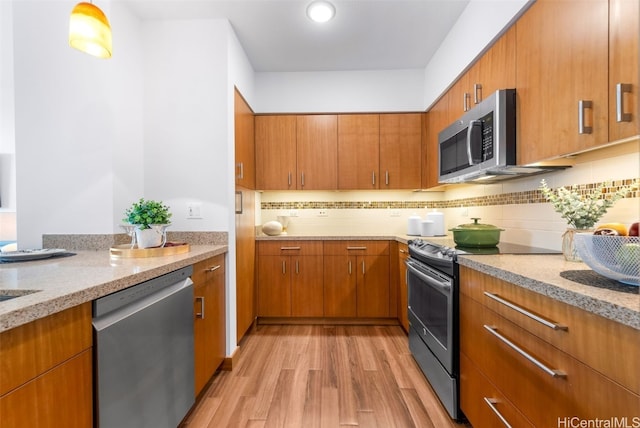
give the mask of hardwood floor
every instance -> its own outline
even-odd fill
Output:
[[[233,371],[218,372],[205,390],[198,404],[180,427],[184,428],[215,427],[343,427],[348,426],[371,427],[417,427],[421,428],[464,427],[468,425],[454,423],[440,404],[409,352],[406,334],[397,326],[262,325],[255,328],[243,340]]]

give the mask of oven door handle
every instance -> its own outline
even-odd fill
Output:
[[[422,272],[415,267],[415,263],[408,259],[405,263],[406,263],[408,269],[419,278],[426,283],[431,286],[435,288],[440,289],[443,293],[447,293],[447,294],[451,292],[451,284],[442,282]]]

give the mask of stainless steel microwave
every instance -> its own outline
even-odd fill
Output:
[[[476,180],[488,179],[507,174],[510,167],[516,165],[516,89],[503,89],[495,92],[466,113],[458,120],[440,132],[438,137],[439,151],[439,183],[453,183],[468,182]]]

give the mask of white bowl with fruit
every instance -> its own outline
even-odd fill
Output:
[[[608,278],[630,285],[640,286],[640,238],[638,234],[638,221],[627,229],[625,225],[618,223],[610,223],[599,226],[594,233],[580,233],[575,236],[575,245],[580,258],[594,271]]]

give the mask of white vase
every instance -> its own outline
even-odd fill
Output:
[[[166,229],[169,225],[150,225],[150,229],[143,229],[136,227],[135,231],[136,235],[136,239],[138,248],[148,248],[159,247],[163,246],[166,242]]]

